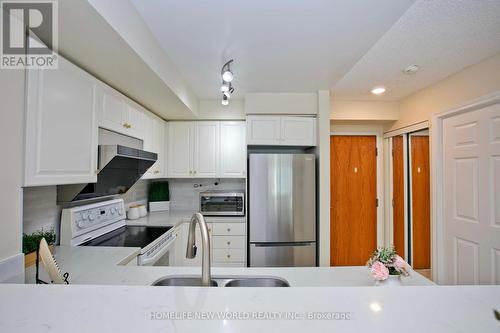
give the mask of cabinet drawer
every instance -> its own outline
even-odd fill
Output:
[[[245,235],[246,233],[246,224],[244,223],[213,223],[212,226],[213,230],[212,234],[215,235],[220,235],[224,236],[225,235],[229,236],[234,235]]]
[[[213,261],[216,262],[244,262],[245,260],[245,250],[243,249],[213,249]]]
[[[213,248],[216,249],[244,249],[245,247],[245,236],[214,236],[212,237],[213,243]]]

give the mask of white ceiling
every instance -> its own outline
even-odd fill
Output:
[[[236,97],[243,97],[246,92],[312,92],[333,87],[395,23],[414,2],[413,0],[305,0],[271,1],[267,0],[237,1],[222,0],[218,1],[154,0],[131,0],[167,54],[200,99],[219,98],[220,69],[225,60],[234,58],[235,62],[233,69],[235,74],[234,85],[237,92]]]
[[[339,82],[332,89],[336,98],[347,99],[366,99],[399,100],[464,68],[500,52],[500,0],[418,0],[399,20]],[[384,95],[375,97],[369,92],[376,85],[386,86],[388,90]],[[416,74],[409,76],[402,73],[402,69],[412,64],[418,64],[420,68]]]

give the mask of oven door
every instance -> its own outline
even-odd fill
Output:
[[[200,209],[201,213],[205,216],[244,216],[244,193],[209,193],[200,193]]]

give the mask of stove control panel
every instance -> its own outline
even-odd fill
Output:
[[[124,222],[126,215],[123,199],[115,199],[97,203],[64,209],[63,209],[61,217],[61,245],[69,245],[73,239],[87,233],[107,226],[120,221]]]

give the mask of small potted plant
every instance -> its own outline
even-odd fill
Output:
[[[39,244],[42,238],[45,238],[52,252],[54,252],[54,245],[56,240],[56,236],[54,230],[45,231],[42,229],[35,232],[31,234],[23,234],[23,252],[25,255],[25,268],[30,267],[36,263],[36,252]]]
[[[149,201],[149,208],[150,212],[159,211],[168,211],[170,206],[170,202],[169,185],[168,181],[163,181],[161,182],[152,182],[149,187],[148,197]]]
[[[376,282],[377,285],[401,285],[401,276],[409,276],[411,268],[400,256],[396,254],[394,247],[381,247],[376,250],[368,261],[367,264],[370,270],[372,276]]]

